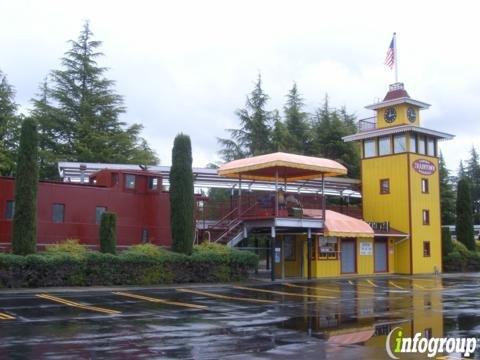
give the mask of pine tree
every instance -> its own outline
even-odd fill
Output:
[[[473,210],[474,224],[480,224],[480,160],[479,155],[473,145],[470,153],[471,157],[467,162],[466,174],[470,182],[472,198]]]
[[[273,125],[271,137],[271,144],[273,152],[287,152],[291,151],[289,140],[290,140],[289,132],[285,124],[283,123],[279,113],[276,109],[275,111],[274,109],[272,119],[273,117]]]
[[[15,193],[15,210],[13,224],[13,233],[12,246],[14,254],[23,255],[34,253],[36,249],[36,213],[38,177],[38,140],[37,127],[35,121],[29,118],[24,120],[22,125],[16,174]]]
[[[467,174],[462,160],[460,160],[458,172],[457,176],[458,180],[465,178],[467,178]]]
[[[230,133],[230,139],[225,139],[219,138],[218,141],[222,148],[219,152],[225,161],[229,161],[241,157],[254,156],[268,153],[271,149],[270,139],[271,131],[270,127],[271,117],[271,113],[265,109],[267,103],[269,99],[268,95],[263,90],[261,76],[259,75],[253,91],[247,99],[245,108],[239,109],[235,112],[240,120],[240,129],[230,129],[226,130]]]
[[[450,179],[449,171],[446,166],[444,158],[442,153],[440,153],[439,164],[440,188],[441,214],[441,219],[442,225],[451,225],[455,223],[455,194],[452,183]]]
[[[170,207],[171,217],[172,249],[180,253],[191,254],[194,237],[194,195],[192,165],[192,157],[191,142],[188,135],[180,134],[175,137],[172,153],[172,164],[170,172]]]
[[[456,230],[457,240],[461,242],[470,250],[475,250],[475,244],[473,226],[473,218],[470,183],[469,185],[469,179],[463,178],[459,180],[457,188],[456,217]]]
[[[51,85],[47,82],[42,84],[39,96],[34,101],[33,115],[40,123],[41,143],[42,176],[52,177],[52,165],[60,160],[95,162],[149,164],[156,164],[158,160],[154,153],[140,136],[142,126],[138,124],[128,126],[119,119],[125,111],[123,98],[114,91],[115,82],[106,78],[107,68],[99,66],[97,61],[103,54],[98,50],[102,43],[94,39],[87,21],[77,41],[70,41],[71,47],[62,59],[62,69],[53,71],[51,77]]]
[[[348,168],[348,176],[355,178],[359,176],[360,160],[360,156],[358,146],[352,143],[347,143],[342,140],[342,137],[355,133],[356,131],[354,116],[348,114],[345,108],[339,110],[330,108],[327,94],[322,107],[317,110],[313,117],[312,122],[313,134],[312,153],[311,155],[323,157],[338,161]]]
[[[299,93],[295,82],[292,88],[287,95],[287,101],[284,108],[285,120],[285,124],[289,135],[288,142],[288,151],[293,153],[300,154],[308,153],[308,149],[310,144],[310,135],[308,120],[307,122],[308,116],[306,112],[302,111],[304,104],[300,94]]]
[[[17,105],[14,100],[15,92],[13,87],[7,81],[6,75],[0,70],[0,175],[7,176],[13,176],[16,166],[16,154],[20,132],[21,120],[16,114],[17,109]]]

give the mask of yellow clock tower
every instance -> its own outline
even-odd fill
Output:
[[[396,83],[391,85],[383,101],[365,107],[376,112],[374,117],[359,121],[358,133],[345,137],[344,142],[358,141],[361,145],[361,176],[364,220],[371,223],[372,227],[382,229],[375,234],[375,244],[383,242],[388,244],[388,272],[393,273],[414,274],[440,272],[442,263],[441,244],[441,222],[438,159],[438,140],[452,139],[453,135],[421,127],[420,111],[429,108],[429,104],[412,99],[405,90],[403,83]],[[375,258],[374,262],[383,260]]]

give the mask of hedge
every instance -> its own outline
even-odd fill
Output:
[[[146,285],[198,282],[226,282],[246,279],[249,274],[258,266],[258,256],[250,252],[229,249],[227,254],[220,253],[214,249],[205,247],[196,250],[190,256],[166,251],[151,255],[134,249],[115,255],[90,251],[81,256],[70,253],[42,253],[23,256],[8,254],[0,254],[0,288],[76,286]]]

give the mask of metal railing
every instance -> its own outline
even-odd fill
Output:
[[[371,118],[367,118],[359,120],[357,124],[357,128],[359,133],[364,132],[371,131],[376,129],[376,117],[369,117]]]

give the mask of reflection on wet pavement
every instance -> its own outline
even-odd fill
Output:
[[[399,277],[344,280],[320,280],[315,282],[261,283],[233,286],[211,286],[111,291],[50,292],[41,298],[35,293],[0,291],[0,357],[35,358],[185,358],[217,359],[222,358],[275,358],[350,359],[355,358],[386,359],[385,347],[386,336],[394,327],[401,327],[407,336],[419,332],[428,337],[457,336],[480,336],[480,275],[439,277]],[[91,309],[113,309],[119,313],[95,312]],[[64,301],[52,301],[53,297]]]

